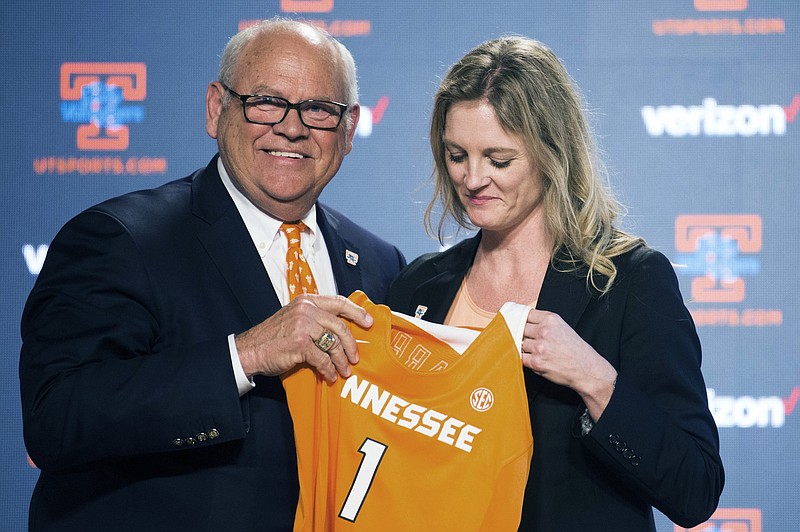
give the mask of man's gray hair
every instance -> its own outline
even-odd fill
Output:
[[[343,97],[346,104],[350,107],[358,103],[358,87],[355,61],[347,48],[323,29],[315,25],[301,21],[278,17],[264,20],[239,32],[230,39],[225,48],[222,55],[218,79],[222,83],[229,87],[233,87],[233,80],[239,56],[250,41],[259,36],[273,32],[289,31],[296,32],[312,29],[331,44],[338,64],[333,65],[334,69],[341,77],[341,86],[344,91]]]

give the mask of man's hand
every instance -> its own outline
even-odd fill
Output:
[[[347,319],[362,327],[369,328],[373,323],[372,317],[362,308],[342,296],[301,295],[260,324],[235,337],[236,346],[243,369],[248,377],[258,374],[265,375],[280,375],[303,363],[308,363],[325,381],[334,382],[339,374],[345,378],[351,375],[350,365],[358,362],[357,344],[341,318]],[[336,337],[333,345],[326,353],[313,343],[327,330]]]

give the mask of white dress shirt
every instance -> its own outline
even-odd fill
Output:
[[[282,306],[289,303],[289,293],[286,275],[286,255],[288,244],[284,235],[279,229],[283,221],[270,216],[257,207],[236,188],[219,158],[217,164],[218,170],[223,183],[241,216],[264,266],[276,294]],[[329,254],[322,234],[317,224],[316,207],[312,206],[311,210],[300,219],[308,228],[301,234],[301,248],[314,276],[319,293],[325,295],[336,295],[337,291]],[[255,386],[254,382],[246,376],[240,361],[233,334],[228,336],[232,365],[240,396],[249,391]]]

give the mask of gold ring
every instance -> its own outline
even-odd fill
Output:
[[[328,352],[335,343],[335,337],[331,331],[325,329],[321,335],[313,342],[318,348],[324,352]]]

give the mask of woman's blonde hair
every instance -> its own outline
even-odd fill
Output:
[[[435,188],[434,196],[425,213],[426,229],[443,241],[445,220],[450,216],[463,228],[473,228],[447,171],[444,138],[445,125],[449,107],[457,102],[486,100],[492,107],[502,127],[522,140],[541,174],[546,227],[554,239],[553,258],[559,250],[559,264],[571,270],[588,267],[587,281],[603,293],[609,290],[616,276],[616,268],[611,259],[644,241],[615,227],[614,223],[624,210],[611,193],[605,169],[598,157],[595,142],[583,111],[582,100],[571,78],[558,58],[540,42],[520,36],[506,36],[480,44],[449,69],[435,96],[430,133],[430,142],[435,165],[433,176]],[[435,230],[432,218],[437,201],[441,203],[444,211]],[[594,274],[601,274],[607,278],[598,284]]]

